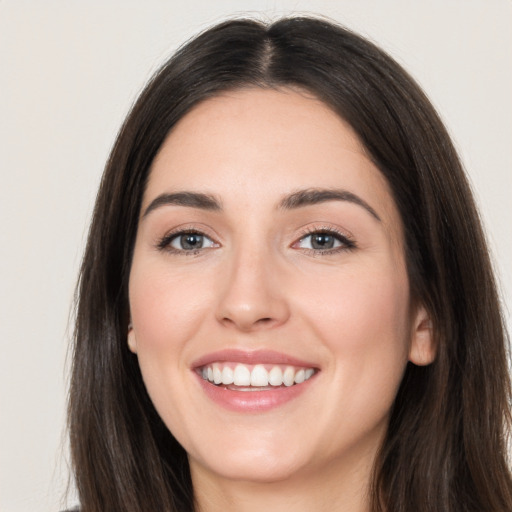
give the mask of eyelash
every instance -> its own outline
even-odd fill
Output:
[[[357,248],[355,241],[347,235],[332,227],[308,227],[301,235],[297,242],[292,243],[292,247],[298,244],[309,236],[316,235],[325,235],[334,237],[341,245],[335,248],[323,250],[319,249],[312,249],[302,248],[308,255],[315,256],[327,256],[353,250]]]
[[[353,239],[339,231],[331,227],[308,227],[300,236],[298,240],[291,245],[292,248],[299,248],[308,255],[317,256],[331,255],[346,251],[355,250],[357,246]],[[213,240],[203,232],[193,228],[184,228],[167,234],[157,242],[156,248],[161,251],[165,251],[174,254],[188,256],[192,256],[200,254],[203,250],[211,248],[207,247],[192,250],[178,249],[171,246],[172,242],[179,237],[185,235],[198,235]],[[325,235],[334,237],[341,245],[335,248],[323,250],[319,249],[312,249],[297,247],[303,240],[313,235]]]
[[[197,255],[206,248],[202,248],[191,250],[177,249],[171,246],[171,243],[176,239],[184,235],[196,235],[201,236],[207,238],[211,240],[211,238],[203,232],[193,228],[182,228],[167,234],[158,241],[156,245],[157,249],[168,252],[172,254],[191,256]]]

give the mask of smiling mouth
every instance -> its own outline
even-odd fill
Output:
[[[298,385],[308,380],[316,373],[316,369],[311,367],[299,367],[288,365],[268,365],[264,364],[248,365],[239,363],[221,362],[218,362],[198,367],[198,374],[206,381],[217,386],[236,391],[266,391],[282,387],[289,387]]]

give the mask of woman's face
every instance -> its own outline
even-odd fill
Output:
[[[161,418],[188,453],[193,477],[201,474],[230,479],[269,481],[333,470],[367,471],[385,431],[389,412],[408,359],[423,364],[431,361],[429,330],[423,310],[411,311],[401,222],[387,184],[348,125],[319,100],[291,90],[246,89],[204,101],[182,119],[167,138],[153,164],[144,196],[129,283],[129,295],[132,325],[128,337],[130,349],[137,354],[145,385]]]

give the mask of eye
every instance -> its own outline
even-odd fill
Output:
[[[185,253],[195,253],[200,250],[217,246],[217,244],[211,239],[202,233],[193,231],[183,231],[178,233],[173,233],[164,237],[157,245],[160,249],[178,253],[178,252]]]
[[[208,247],[214,246],[214,242],[209,238],[202,234],[197,233],[193,232],[183,233],[174,236],[170,241],[169,245],[175,249],[186,251],[191,251]]]
[[[337,233],[330,231],[323,230],[310,233],[300,239],[295,245],[296,247],[317,252],[336,252],[336,250],[340,250],[351,249],[355,247],[355,243],[350,240],[345,236],[339,233]]]

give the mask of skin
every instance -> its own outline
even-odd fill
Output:
[[[422,307],[412,310],[404,256],[402,224],[384,177],[372,163],[351,128],[322,102],[299,91],[247,89],[217,96],[198,105],[180,121],[167,138],[153,164],[144,197],[129,283],[132,326],[127,336],[130,349],[137,355],[147,390],[162,419],[188,453],[199,511],[258,511],[267,506],[274,510],[367,511],[367,493],[373,461],[386,429],[389,412],[407,363],[429,364],[435,356],[428,316]],[[205,395],[191,366],[200,356],[226,348],[275,350],[311,363],[319,370],[301,395],[282,405],[259,414],[225,410]],[[331,200],[292,209],[279,207],[283,197],[302,189],[342,189],[356,195],[372,208],[379,219],[362,206],[350,201]],[[223,209],[217,211],[164,203],[144,215],[150,203],[161,194],[183,191],[206,193],[218,199]],[[199,231],[208,237],[203,249],[186,252],[175,238],[172,246],[161,247],[161,239],[178,229]],[[312,250],[310,233],[330,229],[340,234],[339,246],[331,250]],[[349,238],[354,247],[345,246],[343,237]]]

